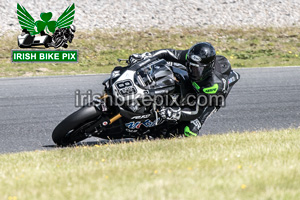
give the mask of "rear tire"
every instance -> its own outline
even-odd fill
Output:
[[[77,111],[73,113],[66,118],[60,123],[57,125],[52,134],[52,138],[54,142],[55,143],[60,146],[66,146],[74,144],[83,140],[89,137],[85,134],[85,130],[93,124],[101,115],[101,111],[100,111],[93,106],[84,106]]]

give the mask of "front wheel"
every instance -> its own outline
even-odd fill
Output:
[[[88,137],[85,132],[85,130],[95,123],[97,120],[101,115],[101,111],[100,111],[93,106],[84,106],[77,111],[73,113],[66,118],[59,124],[57,125],[52,134],[52,138],[54,142],[55,143],[60,146],[65,146],[74,144],[83,140],[87,138]]]
[[[58,48],[62,46],[65,42],[64,39],[60,38],[56,38],[54,42],[54,48]]]

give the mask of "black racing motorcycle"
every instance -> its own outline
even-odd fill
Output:
[[[187,72],[185,66],[171,66],[163,59],[153,58],[149,58],[133,64],[129,64],[125,67],[116,66],[111,73],[110,77],[103,82],[104,88],[104,93],[63,120],[53,131],[52,138],[57,145],[64,146],[75,144],[91,136],[106,139],[135,138],[166,138],[183,135],[183,131],[182,126],[184,122],[173,120],[164,120],[159,117],[159,109],[164,106],[164,98],[159,99],[155,99],[156,96],[165,97],[175,94],[182,100],[180,106],[185,106],[187,102],[185,101],[187,96],[195,93]],[[239,79],[239,74],[233,71],[231,71],[228,81],[230,89]]]

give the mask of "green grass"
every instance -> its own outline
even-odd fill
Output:
[[[114,66],[118,65],[117,58],[126,58],[133,53],[140,53],[164,48],[187,49],[197,42],[202,41],[207,41],[213,44],[217,50],[217,54],[225,55],[230,61],[233,67],[254,67],[277,66],[299,65],[300,47],[299,41],[300,37],[300,27],[292,27],[288,28],[238,28],[228,29],[208,28],[204,29],[196,28],[192,29],[182,28],[176,28],[168,30],[158,30],[154,29],[143,31],[110,30],[108,31],[100,30],[86,33],[78,31],[75,35],[74,42],[68,47],[71,49],[79,49],[79,64],[46,64],[36,63],[38,64],[24,63],[12,64],[10,60],[11,54],[11,49],[18,48],[16,39],[17,33],[13,36],[5,36],[0,39],[0,77],[27,76],[55,75],[81,74],[110,72]]]
[[[237,133],[218,135],[208,135],[204,137],[136,142],[130,143],[58,149],[50,151],[39,151],[0,155],[0,199],[73,199],[165,199],[295,199],[299,199],[300,193],[299,187],[300,183],[300,129],[287,129],[289,130]]]

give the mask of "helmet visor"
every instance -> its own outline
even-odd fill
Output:
[[[195,55],[193,57],[192,55],[190,59],[188,59],[188,65],[190,77],[193,81],[200,81],[205,79],[210,71],[211,71],[211,67],[213,63],[214,62],[206,63],[201,63],[201,59],[197,59]]]

